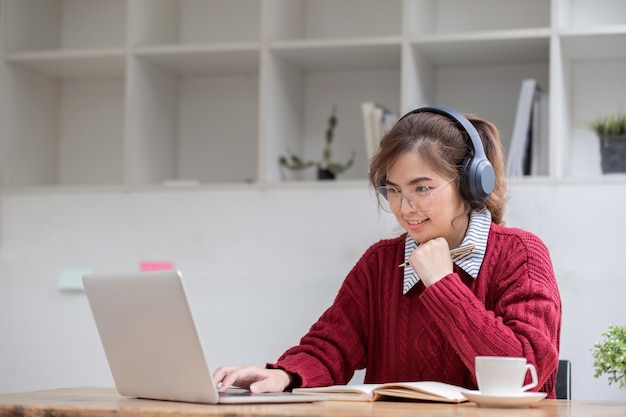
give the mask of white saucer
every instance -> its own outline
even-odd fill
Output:
[[[500,408],[525,408],[545,398],[548,394],[541,392],[524,392],[517,395],[508,396],[486,395],[483,394],[479,391],[462,391],[462,394],[470,401],[475,402],[479,407]]]

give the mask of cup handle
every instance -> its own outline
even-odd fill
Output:
[[[538,382],[537,374],[534,365],[530,364],[526,364],[526,370],[531,372],[531,376],[532,382],[522,387],[522,391],[526,391],[537,386]]]

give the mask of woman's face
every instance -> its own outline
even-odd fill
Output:
[[[410,204],[405,198],[396,198],[396,204],[392,206],[392,211],[400,224],[417,243],[423,243],[437,237],[444,237],[451,248],[459,246],[466,232],[469,220],[467,216],[457,218],[464,209],[462,198],[458,189],[458,184],[450,178],[445,178],[436,173],[417,152],[408,151],[401,154],[387,172],[387,185],[393,187],[412,200]],[[430,188],[432,196],[432,201],[428,192],[424,186]]]

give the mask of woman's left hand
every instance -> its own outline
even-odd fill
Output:
[[[409,263],[414,271],[418,274],[422,282],[427,287],[437,282],[447,275],[453,272],[453,265],[450,254],[450,249],[446,240],[442,236],[428,241],[421,244],[410,254]]]

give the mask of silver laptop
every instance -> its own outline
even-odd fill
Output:
[[[152,399],[215,404],[220,403],[271,403],[320,401],[320,396],[286,393],[270,393],[254,394],[246,390],[238,390],[234,392],[218,393],[200,341],[186,295],[181,272],[170,270],[103,274],[90,274],[83,276],[84,287],[114,380],[118,392],[124,396]]]

